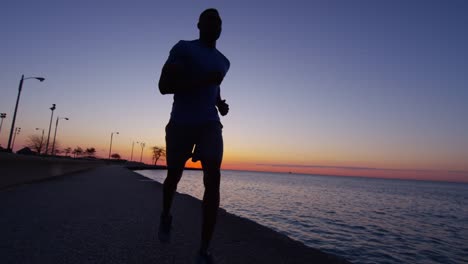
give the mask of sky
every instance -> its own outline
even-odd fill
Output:
[[[205,8],[217,8],[223,20],[223,32],[217,44],[218,49],[231,61],[231,67],[221,87],[221,93],[230,105],[230,113],[222,118],[225,149],[223,169],[259,170],[330,175],[347,175],[377,177],[458,181],[468,181],[468,37],[466,33],[468,2],[459,0],[445,1],[277,1],[267,0],[209,1],[132,1],[6,0],[0,10],[0,27],[2,38],[0,45],[0,112],[7,114],[0,132],[0,144],[6,147],[21,75],[46,77],[44,83],[31,78],[24,81],[16,123],[22,129],[15,142],[15,150],[23,147],[29,135],[40,135],[42,128],[48,133],[52,104],[56,104],[51,136],[55,128],[56,117],[67,117],[71,120],[60,119],[57,136],[60,147],[95,147],[100,158],[108,155],[111,132],[120,132],[113,136],[112,152],[130,160],[133,142],[145,142],[143,161],[151,163],[150,146],[165,146],[165,128],[171,111],[172,95],[160,95],[157,86],[160,72],[172,46],[180,40],[198,39],[197,18]],[[135,143],[133,160],[140,160],[141,147]]]

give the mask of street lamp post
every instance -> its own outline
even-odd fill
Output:
[[[58,123],[60,119],[70,120],[68,119],[70,118],[64,117],[57,117],[55,129],[54,138],[52,148],[51,154],[54,155],[55,155],[55,146],[56,138]]]
[[[10,133],[7,148],[7,150],[11,152],[12,148],[10,148],[11,146],[12,137],[16,119],[17,111],[19,103],[21,93],[24,80],[29,79],[36,79],[40,81],[41,82],[45,80],[45,78],[41,77],[30,77],[24,78],[24,75],[22,75],[19,85],[19,89],[15,107]]]
[[[53,104],[51,108],[50,107],[51,113],[51,117],[49,127],[48,135],[46,145],[45,155],[47,155],[48,151],[49,142],[50,136],[51,128],[53,117],[53,113],[56,108],[56,104]]]
[[[39,152],[38,154],[42,154],[40,152],[41,152],[43,144],[44,134],[44,129],[40,128],[36,128],[35,130],[42,130],[42,134],[39,148]]]
[[[3,123],[4,118],[6,118],[6,113],[0,113],[1,122],[0,123],[0,133],[1,131],[1,130]]]
[[[17,135],[20,134],[21,129],[20,127],[16,127],[14,131],[14,134],[12,142],[11,150],[13,151],[14,145],[16,138]]]
[[[109,154],[109,158],[110,160],[111,154],[112,145],[113,135],[115,133],[116,134],[120,134],[118,133],[120,132],[112,132],[111,135],[110,143]]]
[[[132,144],[131,158],[130,161],[133,161],[133,154],[135,141],[133,141]],[[140,142],[135,142],[138,143]]]
[[[145,143],[143,142],[141,142],[140,145],[142,149],[141,152],[140,158],[140,162],[142,162],[142,158],[143,150],[145,146]]]

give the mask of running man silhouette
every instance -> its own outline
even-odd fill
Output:
[[[198,23],[199,39],[188,41],[181,40],[171,49],[169,57],[163,67],[159,82],[159,89],[162,94],[174,94],[170,120],[166,127],[166,158],[168,171],[163,187],[163,210],[161,214],[158,236],[162,242],[169,242],[172,225],[172,216],[170,212],[174,194],[178,183],[182,176],[186,161],[190,158],[194,161],[200,161],[203,169],[203,182],[205,188],[202,205],[202,215],[201,242],[198,259],[199,263],[213,263],[213,259],[208,250],[215,227],[220,198],[220,170],[223,153],[222,126],[218,112],[223,116],[229,112],[229,105],[221,99],[220,86],[230,66],[230,62],[216,47],[216,41],[220,36],[222,28],[222,21],[217,10],[212,8],[204,11],[200,14]]]

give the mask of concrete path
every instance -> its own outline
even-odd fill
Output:
[[[174,230],[173,239],[170,244],[161,244],[157,238],[158,218],[160,211],[162,186],[122,167],[109,166],[97,168],[92,170],[54,178],[46,181],[31,183],[0,190],[0,263],[152,263],[194,263],[200,235],[200,222],[201,202],[187,195],[177,195],[174,202]],[[347,263],[336,258],[305,246],[256,223],[227,213],[221,210],[212,250],[217,263]]]

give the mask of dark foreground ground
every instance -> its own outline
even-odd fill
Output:
[[[174,230],[173,239],[170,244],[161,244],[157,238],[157,231],[162,189],[160,184],[149,180],[121,166],[103,166],[28,184],[17,185],[7,188],[0,189],[0,263],[194,263],[199,240],[201,202],[187,195],[176,195],[174,203]],[[348,263],[333,256],[305,246],[267,228],[248,220],[227,213],[221,210],[212,248],[217,263]]]

